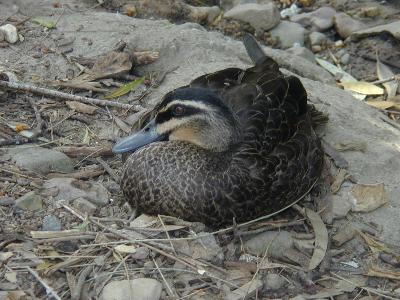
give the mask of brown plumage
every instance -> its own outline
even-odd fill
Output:
[[[141,142],[138,150],[129,156],[123,168],[121,186],[125,196],[132,204],[145,213],[170,215],[192,221],[199,221],[213,227],[231,224],[234,217],[240,223],[280,210],[304,196],[320,176],[323,162],[323,154],[319,140],[312,127],[311,108],[307,103],[307,95],[301,83],[296,77],[283,75],[274,61],[262,54],[252,38],[247,36],[246,47],[256,65],[248,69],[231,68],[202,76],[192,81],[190,85],[168,93],[152,113],[157,142]],[[149,132],[149,124],[142,132]]]

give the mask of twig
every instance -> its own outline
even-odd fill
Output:
[[[156,261],[153,257],[152,259],[153,261],[155,266],[161,277],[166,287],[167,291],[168,294],[170,298],[174,299],[179,298],[179,296],[177,297],[176,293],[174,293],[174,292],[171,288],[163,274]]]
[[[92,266],[87,266],[81,273],[79,276],[75,289],[72,291],[71,292],[71,299],[73,300],[77,300],[81,299],[81,294],[83,286],[87,277],[88,277],[92,270],[93,269]]]
[[[102,106],[107,106],[133,110],[135,111],[139,111],[143,109],[143,107],[139,105],[124,104],[112,101],[98,99],[81,96],[74,95],[58,91],[45,88],[39,87],[24,83],[20,82],[16,82],[0,81],[0,87],[17,91],[30,92],[28,93],[38,94],[54,98],[58,100],[66,100],[75,101]]]
[[[379,84],[388,82],[393,81],[400,81],[400,74],[397,74],[385,79],[379,80],[372,82],[370,83],[375,84]]]
[[[37,123],[36,127],[34,131],[34,136],[37,137],[42,134],[42,129],[44,125],[40,112],[35,102],[32,98],[28,97],[26,98],[34,110],[35,115]]]
[[[91,155],[91,157],[104,156],[112,156],[113,154],[110,146],[59,146],[61,147],[57,147],[54,149],[60,151],[70,157],[76,158],[77,157]]]
[[[169,234],[167,229],[166,228],[161,216],[159,214],[158,217],[166,234],[166,235],[169,240],[169,244],[170,242],[171,248],[172,248],[175,255],[177,255],[175,248],[172,242]]]
[[[98,157],[96,159],[101,165],[108,174],[113,178],[115,182],[119,183],[120,182],[120,178],[119,177],[114,171],[102,158]]]
[[[61,299],[53,289],[45,282],[44,282],[38,274],[28,266],[24,266],[24,268],[38,280],[43,286],[46,290],[46,293],[54,298],[58,300],[62,300]]]

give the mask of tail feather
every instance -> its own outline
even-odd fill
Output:
[[[255,65],[257,65],[263,61],[265,59],[266,55],[260,45],[257,41],[254,36],[249,33],[244,33],[243,42],[249,56]]]

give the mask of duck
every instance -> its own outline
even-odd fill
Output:
[[[321,176],[323,165],[323,153],[320,140],[314,129],[313,120],[316,111],[315,107],[307,102],[307,93],[298,77],[284,75],[275,61],[266,55],[252,34],[245,34],[242,41],[254,65],[246,69],[228,68],[196,78],[187,85],[168,92],[154,108],[143,123],[139,131],[120,140],[111,148],[115,154],[129,154],[121,173],[121,188],[126,199],[141,212],[151,215],[167,215],[193,222],[201,222],[213,228],[244,222],[283,210],[302,199],[312,188]]]

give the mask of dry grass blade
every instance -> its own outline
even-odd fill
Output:
[[[120,97],[128,93],[139,85],[143,82],[145,78],[143,77],[141,77],[129,83],[123,85],[112,92],[103,97],[106,99],[112,99]]]
[[[346,82],[338,83],[338,85],[343,87],[344,89],[352,92],[356,92],[363,95],[383,95],[385,91],[381,88],[373,84],[372,83],[359,81],[360,82]]]
[[[378,277],[391,279],[396,280],[400,280],[400,273],[399,271],[387,270],[380,268],[377,266],[371,266],[367,271],[365,274],[367,276]]]
[[[397,109],[400,110],[400,103],[392,101],[378,101],[372,100],[374,101],[367,101],[366,103],[371,106],[375,107],[379,109],[384,110],[391,108]]]

